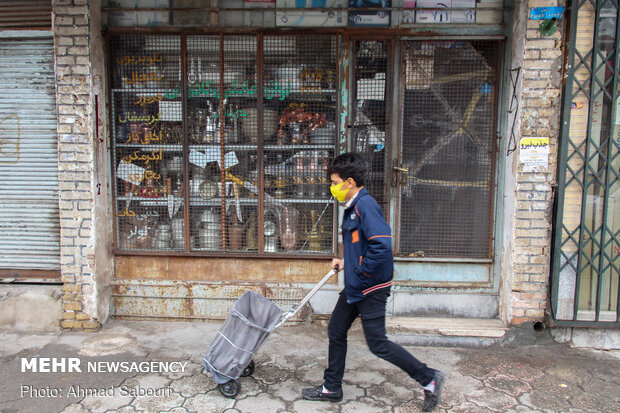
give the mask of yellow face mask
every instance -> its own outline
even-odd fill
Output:
[[[346,195],[350,188],[344,189],[342,189],[343,185],[348,181],[345,181],[339,184],[330,186],[330,191],[333,196],[340,202],[345,202],[345,199]]]

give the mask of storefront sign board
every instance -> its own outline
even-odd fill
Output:
[[[362,26],[365,27],[388,27],[390,24],[390,18],[391,14],[390,10],[371,10],[367,11],[355,11],[349,12],[349,26],[356,27]],[[354,8],[361,8],[365,7],[372,8],[381,8],[386,7],[388,8],[392,6],[392,0],[349,0],[349,7]]]
[[[427,8],[435,10],[418,10],[416,16],[416,23],[474,23],[476,19],[476,0],[417,0],[417,8]],[[448,10],[454,8],[463,9],[467,8],[472,10]]]
[[[557,7],[542,7],[532,8],[530,11],[530,20],[547,20],[555,18],[558,19],[563,17],[564,11],[564,7],[559,6]]]
[[[281,9],[287,9],[291,8],[300,9],[300,11],[276,11],[276,26],[281,27],[345,27],[347,24],[347,11],[342,9],[347,8],[347,0],[276,0],[276,8]],[[333,8],[334,10],[328,11],[314,10],[311,8]]]

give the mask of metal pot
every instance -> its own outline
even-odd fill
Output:
[[[170,241],[172,237],[171,226],[167,224],[161,224],[159,228],[159,232],[157,236],[157,239],[164,241]]]
[[[241,130],[247,140],[252,141],[256,140],[258,133],[257,121],[258,117],[256,108],[244,108],[243,111],[246,116],[241,121]],[[263,119],[264,137],[268,138],[277,132],[278,126],[278,112],[271,109],[263,109]]]
[[[202,249],[210,251],[217,251],[221,249],[221,242],[222,240],[220,215],[214,212],[210,209],[205,209],[201,215],[198,240],[199,246]]]
[[[221,243],[222,239],[221,234],[221,224],[214,222],[203,222],[199,230],[199,242],[200,248],[210,251],[217,251],[221,249]]]

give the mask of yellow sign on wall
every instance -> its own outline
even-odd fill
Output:
[[[524,171],[531,171],[535,169],[546,169],[548,165],[549,149],[549,137],[525,137],[520,139],[520,161],[524,166]]]

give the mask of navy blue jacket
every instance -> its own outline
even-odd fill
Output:
[[[342,229],[344,252],[345,293],[348,302],[352,303],[363,300],[366,295],[383,288],[390,288],[393,275],[393,264],[391,230],[383,216],[381,208],[374,198],[369,194],[366,188],[362,188],[354,199],[351,205],[344,211]]]

